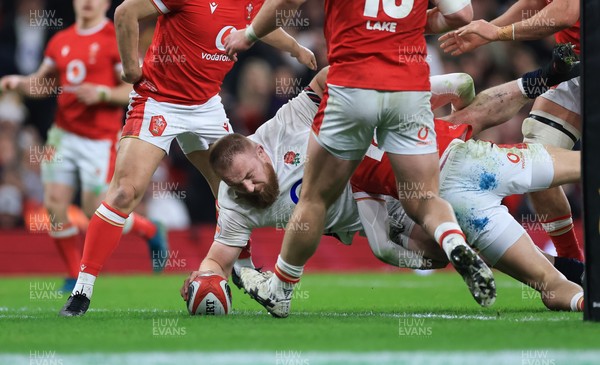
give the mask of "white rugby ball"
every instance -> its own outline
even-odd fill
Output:
[[[226,279],[216,274],[208,273],[200,276],[191,282],[188,288],[188,294],[187,307],[190,315],[225,315],[229,313],[231,309],[231,291]]]

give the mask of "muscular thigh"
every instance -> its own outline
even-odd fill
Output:
[[[378,100],[380,96],[378,91],[362,89],[348,88],[327,84],[321,104],[313,122],[312,129],[317,142],[332,155],[339,159],[348,160],[361,160],[372,141],[379,116],[380,107]]]

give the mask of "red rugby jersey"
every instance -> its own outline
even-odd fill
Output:
[[[137,93],[143,96],[152,98],[158,101],[187,105],[203,104],[209,99],[219,93],[221,85],[225,76],[233,66],[233,61],[225,54],[224,39],[234,30],[244,29],[249,24],[262,5],[263,0],[151,0],[160,13],[152,42],[145,56],[142,69],[142,79],[134,86]]]
[[[404,0],[400,1],[374,0],[325,0],[325,21],[324,30],[328,48],[328,58],[330,66],[328,77],[328,83],[340,86],[391,91],[430,91],[429,76],[429,67],[426,61],[427,51],[424,35],[428,0]]]
[[[115,140],[122,126],[123,108],[105,103],[89,106],[78,101],[74,93],[77,87],[83,83],[92,83],[106,86],[111,88],[117,86],[121,81],[116,77],[120,71],[121,63],[118,51],[114,26],[111,21],[107,20],[93,28],[82,30],[73,25],[59,32],[51,38],[45,51],[45,62],[52,64],[56,69],[61,91],[58,96],[55,123],[58,127],[87,138]],[[44,88],[43,84],[34,87]]]

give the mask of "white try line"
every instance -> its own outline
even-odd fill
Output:
[[[348,318],[365,318],[372,317],[400,319],[405,318],[452,320],[502,321],[511,322],[548,322],[571,321],[574,319],[566,314],[568,313],[563,314],[559,312],[553,313],[553,317],[544,316],[540,317],[533,314],[515,318],[508,318],[503,316],[476,314],[453,314],[426,312],[422,313],[400,313],[378,312],[371,311],[365,312],[292,312],[290,316],[303,316],[308,317],[315,316],[319,316],[335,318],[339,317]],[[13,309],[5,307],[0,307],[0,319],[38,319],[40,315],[55,314],[59,312],[45,308],[36,308],[22,307]],[[183,316],[187,316],[185,309],[177,310],[155,309],[118,309],[92,308],[87,313],[104,313],[123,314],[127,313],[138,314],[179,314]],[[270,317],[266,311],[233,310],[230,315],[262,316],[266,317]]]
[[[508,364],[535,365],[557,365],[566,364],[570,365],[597,364],[600,357],[600,350],[587,350],[561,351],[538,349],[515,351],[470,352],[442,352],[426,351],[404,352],[309,352],[283,349],[277,351],[265,352],[214,352],[210,353],[192,352],[149,352],[64,354],[51,351],[32,351],[28,354],[0,354],[0,365],[98,365],[102,364],[119,365],[139,364],[148,365],[190,364],[225,365],[236,364],[255,365],[349,365],[375,364],[380,365],[410,365],[414,364],[425,365],[437,364],[454,365],[504,365]]]

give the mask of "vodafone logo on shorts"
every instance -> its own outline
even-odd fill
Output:
[[[418,134],[417,136],[419,140],[424,141],[427,139],[429,133],[429,129],[427,127],[423,127],[419,129]]]
[[[221,51],[225,51],[224,41],[230,33],[236,30],[238,30],[233,26],[224,26],[219,32],[216,38],[216,48]]]

